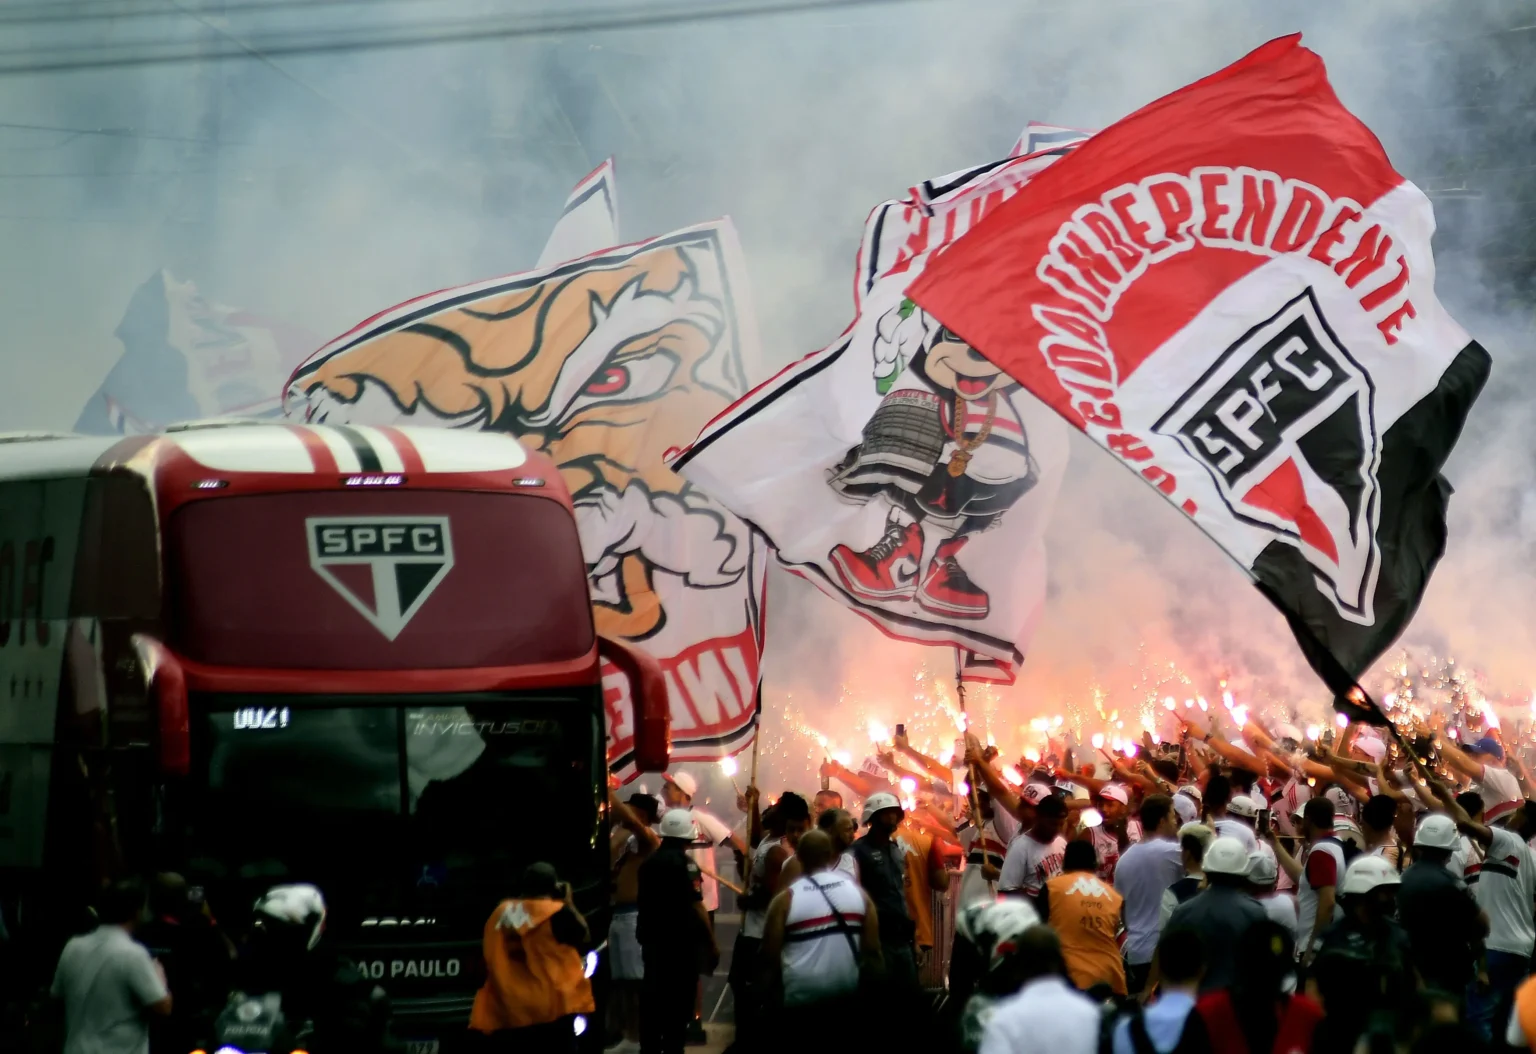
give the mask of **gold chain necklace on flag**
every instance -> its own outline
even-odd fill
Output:
[[[986,416],[981,428],[974,438],[967,440],[964,436],[964,419],[961,413],[962,399],[958,391],[955,391],[952,406],[952,420],[955,425],[955,439],[956,449],[947,463],[948,474],[953,478],[958,478],[964,474],[975,449],[984,443],[989,436],[996,416],[996,392],[988,392]]]

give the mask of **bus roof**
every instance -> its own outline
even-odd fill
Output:
[[[193,423],[157,436],[0,436],[0,460],[0,480],[80,476],[122,465],[146,472],[181,453],[204,469],[222,474],[331,474],[408,473],[412,476],[496,472],[517,469],[530,459],[516,439],[506,434],[433,428],[305,425],[285,422],[221,422]]]

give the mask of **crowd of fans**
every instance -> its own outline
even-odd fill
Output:
[[[1087,753],[1052,740],[1043,758],[1007,763],[973,736],[946,762],[922,754],[901,735],[856,770],[828,760],[813,798],[788,791],[764,803],[750,787],[737,803],[747,817],[738,833],[691,807],[694,784],[681,774],[666,778],[668,813],[642,794],[619,808],[614,851],[621,907],[611,936],[616,979],[629,989],[627,1035],[647,1054],[680,1050],[694,1012],[697,974],[719,961],[712,916],[719,903],[715,848],[733,844],[740,859],[742,927],[730,963],[738,1051],[769,1050],[797,1036],[984,1054],[1359,1051],[1536,1047],[1536,980],[1529,980],[1536,937],[1536,789],[1497,735],[1420,728],[1402,742],[1360,724],[1335,735],[1248,720],[1230,737],[1216,718],[1207,728],[1188,725],[1178,741]],[[652,928],[645,877],[669,841],[696,906]],[[677,975],[668,995],[652,969]]]
[[[721,910],[741,913],[729,965],[737,1054],[771,1051],[790,1041],[978,1054],[1271,1054],[1528,1048],[1536,1054],[1536,856],[1536,787],[1495,730],[1416,728],[1403,740],[1360,725],[1314,736],[1248,719],[1230,736],[1218,717],[1177,738],[1088,753],[1060,741],[1011,765],[971,735],[943,762],[916,750],[901,732],[856,770],[828,759],[815,794],[740,792],[735,827],[698,808],[693,776],[669,773],[658,796],[611,793],[612,912],[606,934],[595,932],[550,864],[529,865],[483,926],[484,977],[464,1035],[484,1050],[571,1052],[582,1046],[671,1054],[703,1040],[701,982],[724,958],[716,927]],[[128,883],[108,889],[97,908],[99,926],[66,945],[53,979],[67,1054],[209,1049],[226,1024],[244,1037],[260,1030],[318,1054],[397,1050],[375,987],[322,942],[327,906],[314,886],[279,885],[260,898],[240,947],[219,927],[197,889],[166,873],[148,888]],[[586,1031],[601,1002],[592,977],[606,958],[609,1018]]]

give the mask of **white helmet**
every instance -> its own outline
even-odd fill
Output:
[[[1234,837],[1222,836],[1212,840],[1205,852],[1201,867],[1208,874],[1217,874],[1242,877],[1248,874],[1248,852],[1243,842]]]
[[[1016,950],[1018,937],[1028,928],[1041,924],[1041,920],[1035,908],[1022,898],[1006,898],[1001,900],[975,903],[962,910],[956,922],[958,933],[986,958],[990,969],[1002,964]]]
[[[1244,795],[1239,795],[1231,798],[1228,804],[1228,811],[1232,816],[1250,819],[1256,818],[1258,809],[1253,799]]]
[[[307,949],[313,950],[319,942],[324,929],[327,914],[325,902],[319,889],[309,884],[278,885],[267,891],[254,905],[255,923],[259,928],[269,928],[274,924],[280,927],[304,932]]]
[[[1460,845],[1459,831],[1455,822],[1447,815],[1437,813],[1427,816],[1419,825],[1413,841],[1413,845],[1447,850],[1456,850]]]
[[[1348,896],[1367,893],[1379,887],[1400,885],[1401,879],[1395,868],[1384,858],[1377,856],[1361,856],[1351,863],[1346,870],[1340,890],[1341,895]]]
[[[1278,867],[1275,857],[1265,852],[1256,850],[1250,853],[1248,859],[1248,879],[1251,884],[1265,888],[1275,886],[1278,881]]]
[[[902,809],[901,805],[895,795],[885,792],[879,792],[869,796],[863,804],[861,824],[868,825],[876,814],[887,809]]]
[[[690,841],[695,840],[697,832],[696,824],[690,811],[686,809],[671,809],[663,816],[659,825],[658,832],[662,838],[670,838],[685,839]]]

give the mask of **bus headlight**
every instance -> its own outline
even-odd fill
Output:
[[[573,1020],[573,1030],[575,1035],[579,1037],[585,1033],[587,1026],[587,1020],[585,1016],[581,1015],[576,1015]]]

